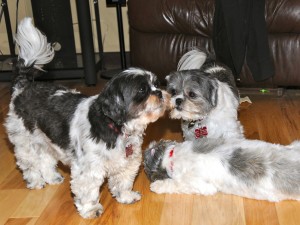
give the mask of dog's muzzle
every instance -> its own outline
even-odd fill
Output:
[[[182,98],[176,98],[175,101],[177,111],[178,110],[182,110],[182,107],[181,107],[183,100]]]
[[[182,98],[178,98],[175,100],[176,106],[180,106],[182,104],[183,100]]]

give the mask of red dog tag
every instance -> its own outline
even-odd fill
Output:
[[[205,125],[204,127],[202,127],[195,129],[194,134],[195,132],[195,137],[196,139],[201,138],[208,135],[207,128]]]
[[[128,157],[133,154],[133,147],[131,143],[130,145],[126,146],[126,150],[125,148],[126,152],[126,157]]]

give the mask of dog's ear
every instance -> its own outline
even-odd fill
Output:
[[[200,89],[203,96],[213,108],[214,107],[218,104],[218,90],[219,86],[217,80],[212,77],[208,75],[202,76],[198,76],[195,78],[199,85],[199,89]]]
[[[165,78],[165,79],[168,83],[170,80],[170,76],[172,75],[167,75]]]
[[[214,81],[214,83],[213,81],[211,85],[210,96],[209,94],[210,101],[212,105],[213,106],[215,107],[217,105],[218,101],[218,83]]]
[[[122,125],[126,122],[127,118],[127,112],[125,102],[122,93],[118,92],[108,92],[108,93],[101,96],[101,109],[105,116],[109,117],[112,120],[118,125]]]

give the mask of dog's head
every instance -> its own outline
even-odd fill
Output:
[[[236,88],[230,84],[231,80],[231,73],[226,79],[226,70],[220,72],[211,71],[210,73],[200,70],[186,70],[174,72],[166,77],[167,83],[167,90],[171,95],[170,105],[172,110],[170,114],[171,118],[187,120],[188,121],[201,119],[209,114],[212,110],[218,106],[221,107],[226,107],[228,102],[234,102],[234,105],[237,105],[238,99]]]
[[[166,152],[169,148],[170,147],[176,144],[176,142],[174,141],[162,140],[158,142],[154,142],[150,143],[149,147],[145,150],[144,155],[144,169],[147,176],[150,181],[153,182],[157,180],[161,180],[169,178],[168,174],[165,167],[163,165],[163,159]]]
[[[155,121],[162,116],[169,105],[170,96],[166,91],[162,91],[158,86],[158,81],[156,76],[152,73],[142,69],[132,68],[122,72],[111,79],[107,84],[99,95],[92,104],[89,111],[89,118],[91,125],[91,135],[98,141],[102,140],[106,143],[108,147],[114,147],[118,136],[124,131],[124,126],[128,135],[134,132],[140,132],[142,133],[148,124]]]
[[[135,118],[137,123],[145,125],[156,120],[164,114],[165,110],[169,103],[169,95],[166,91],[162,91],[159,87],[159,84],[156,76],[152,73],[148,71],[136,68],[131,68],[124,71],[113,78],[107,85],[99,97],[101,104],[101,111],[108,117],[118,125],[122,126],[126,122]]]
[[[166,77],[167,81],[167,90],[171,95],[171,100],[170,102],[172,110],[170,116],[175,119],[192,120],[199,119],[205,115],[208,114],[211,109],[216,106],[218,100],[217,97],[217,91],[218,85],[216,81],[208,77],[205,73],[198,70],[181,71],[175,72]]]

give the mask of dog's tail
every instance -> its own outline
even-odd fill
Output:
[[[38,74],[37,71],[45,71],[41,68],[53,59],[54,55],[54,50],[51,44],[47,42],[47,37],[40,32],[32,23],[32,18],[26,17],[19,23],[15,37],[16,44],[18,49],[18,58],[14,65],[15,74],[14,81],[13,80],[14,85],[18,84],[20,80],[29,80],[34,78],[34,76]]]
[[[184,54],[180,59],[178,63],[177,70],[177,71],[186,70],[200,69],[207,59],[207,54],[204,52],[198,49],[194,49]]]

